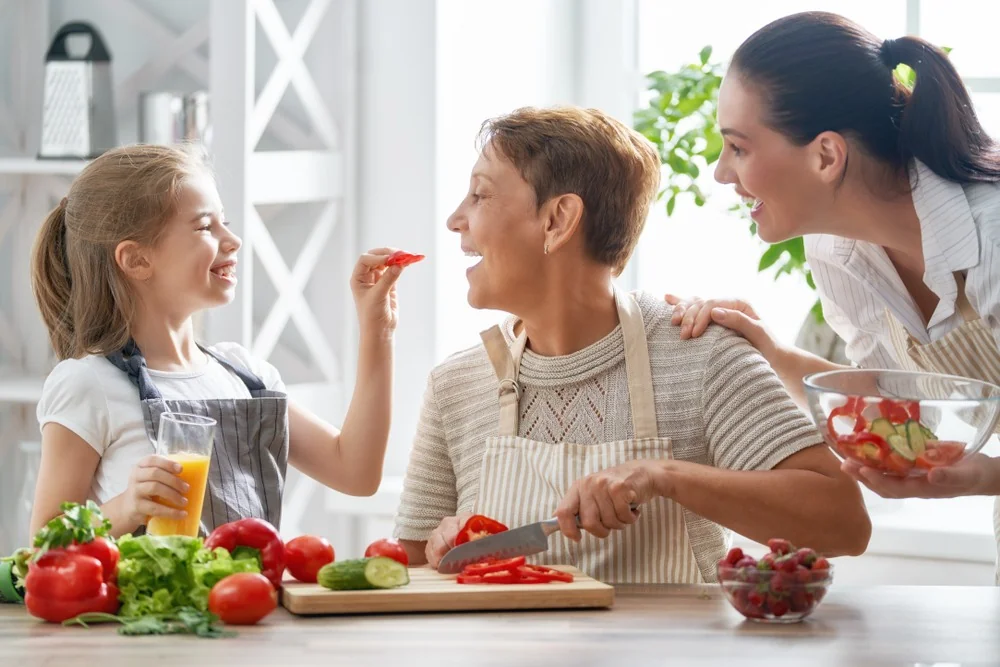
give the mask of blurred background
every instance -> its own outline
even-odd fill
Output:
[[[599,107],[638,127],[659,127],[661,114],[649,111],[664,82],[683,74],[698,82],[681,127],[701,131],[695,170],[676,160],[676,147],[662,135],[666,185],[676,185],[652,210],[641,243],[620,282],[661,294],[746,297],[781,338],[835,358],[841,347],[813,310],[817,298],[806,280],[800,245],[769,248],[753,235],[730,190],[711,180],[712,94],[732,52],[751,32],[782,15],[814,8],[842,13],[885,39],[913,33],[949,49],[987,130],[1000,135],[1000,63],[992,53],[990,9],[974,0],[686,2],[679,0],[48,0],[0,0],[0,261],[0,554],[25,543],[38,457],[38,431],[34,405],[53,358],[28,285],[28,253],[39,224],[95,150],[130,142],[199,140],[211,150],[226,211],[245,242],[239,298],[198,323],[206,341],[237,340],[278,366],[294,398],[339,424],[353,385],[356,330],[347,279],[358,252],[387,244],[429,255],[401,280],[393,429],[382,488],[374,498],[348,498],[290,473],[282,531],[290,536],[307,530],[328,536],[342,556],[360,555],[369,540],[389,535],[428,371],[448,354],[478,342],[478,333],[501,315],[472,309],[465,303],[464,256],[444,220],[466,193],[477,131],[483,119],[526,105],[569,103]],[[992,498],[941,502],[867,500],[876,526],[869,553],[858,559],[840,559],[838,579],[859,582],[985,584],[993,582]],[[46,53],[60,28],[81,21],[104,42],[111,60],[61,74],[66,83],[92,86],[96,105],[88,112],[67,95],[56,111],[41,113],[48,79]],[[73,34],[67,45],[85,53],[92,35]]]

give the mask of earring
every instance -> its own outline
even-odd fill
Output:
[[[548,255],[549,253],[549,245],[547,242],[544,246],[543,251],[545,255]]]

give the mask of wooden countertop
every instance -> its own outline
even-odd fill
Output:
[[[812,617],[801,624],[779,626],[746,622],[729,606],[716,586],[619,587],[613,610],[316,617],[296,617],[279,608],[259,626],[239,629],[237,638],[213,640],[185,637],[122,637],[112,627],[64,628],[35,621],[21,606],[0,605],[0,666],[23,667],[100,665],[106,667],[201,664],[250,666],[373,665],[384,667],[463,665],[536,665],[567,664],[586,666],[683,665],[810,665],[914,665],[919,664],[1000,665],[1000,587],[893,587],[841,588],[834,586]]]

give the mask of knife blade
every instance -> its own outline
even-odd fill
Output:
[[[558,532],[558,522],[555,518],[542,521],[494,534],[460,545],[449,550],[439,563],[437,571],[443,574],[456,574],[462,571],[466,566],[489,557],[500,559],[534,555],[548,550],[548,538],[553,533]]]
[[[521,556],[529,556],[547,551],[549,547],[548,538],[554,533],[559,531],[558,519],[552,518],[471,541],[453,548],[448,551],[439,563],[437,571],[443,574],[457,574],[467,566],[487,558],[505,559]],[[633,512],[637,512],[638,506],[634,504],[629,506]],[[579,515],[575,521],[580,525]]]

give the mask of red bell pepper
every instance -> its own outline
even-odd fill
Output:
[[[240,547],[257,550],[262,573],[277,590],[280,586],[285,567],[284,543],[275,528],[266,521],[256,518],[247,518],[219,526],[209,535],[205,542],[205,548],[210,549],[221,547],[232,553]]]
[[[505,571],[514,570],[525,564],[525,556],[501,560],[488,560],[478,563],[471,564],[465,567],[463,571],[464,574],[473,576]]]
[[[891,449],[886,440],[875,434],[866,431],[862,432],[838,436],[837,442],[851,451],[855,457],[863,462],[877,467],[881,465],[884,459],[891,453]]]
[[[396,251],[387,257],[385,264],[387,267],[396,266],[405,267],[424,259],[425,255],[407,253],[403,251]]]
[[[117,581],[117,567],[120,555],[118,548],[114,543],[104,537],[98,537],[88,542],[80,543],[74,542],[65,549],[72,553],[78,553],[96,558],[102,564],[104,580],[113,583]]]
[[[868,429],[868,423],[866,418],[862,414],[865,406],[862,397],[849,397],[845,405],[833,409],[829,414],[827,421],[827,428],[831,439],[837,440],[841,437],[834,427],[833,422],[836,417],[848,417],[856,419],[853,428],[853,433],[859,433]]]
[[[920,419],[920,406],[919,401],[898,401],[886,398],[880,401],[879,406],[879,410],[882,417],[888,419],[894,424],[902,424],[911,419],[917,421]]]
[[[483,515],[475,515],[470,518],[460,530],[456,538],[455,545],[457,546],[477,539],[508,530],[507,526],[495,520]]]
[[[29,570],[25,582],[25,606],[33,616],[54,623],[61,622],[87,612],[101,612],[113,614],[118,610],[118,589],[114,584],[107,581],[101,561],[94,557],[59,548],[48,551],[29,564]]]
[[[489,560],[469,565],[457,576],[457,583],[462,584],[540,584],[558,581],[570,584],[574,579],[571,573],[561,571],[541,566],[525,564],[524,556],[503,560]]]

